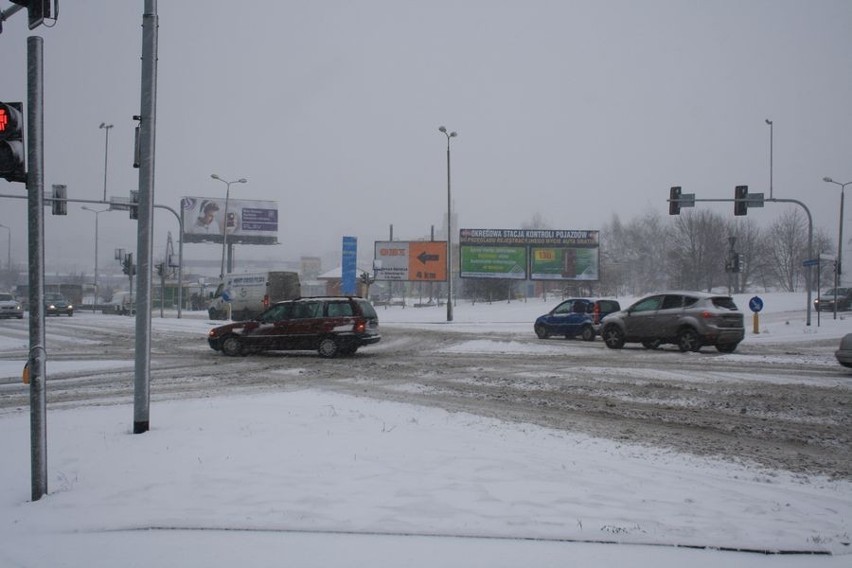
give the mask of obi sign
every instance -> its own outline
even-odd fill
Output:
[[[447,250],[445,241],[385,241],[375,243],[374,265],[376,280],[395,281],[430,281],[435,282],[446,281]]]

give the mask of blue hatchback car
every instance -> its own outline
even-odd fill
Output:
[[[587,341],[593,341],[599,332],[601,320],[608,314],[620,311],[620,304],[615,300],[572,298],[563,301],[548,313],[537,318],[534,325],[534,330],[539,339],[546,339],[552,336],[563,336],[567,338],[579,337]]]

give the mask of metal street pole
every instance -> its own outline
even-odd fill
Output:
[[[7,258],[7,270],[11,273],[11,231],[10,227],[0,224],[0,228],[4,228],[8,231]]]
[[[824,177],[822,181],[837,185],[841,187],[840,213],[838,247],[835,268],[834,289],[835,293],[834,302],[834,319],[837,319],[837,289],[840,283],[840,279],[842,272],[842,255],[843,235],[844,213],[844,208],[845,186],[852,184],[852,182],[841,183],[836,181],[829,177]]]
[[[107,200],[107,180],[108,158],[109,134],[109,130],[113,128],[113,124],[107,124],[102,122],[98,128],[105,130],[105,145],[104,168],[104,188],[103,199],[105,203]]]
[[[98,210],[90,208],[86,206],[82,206],[81,209],[95,213],[95,224],[94,263],[94,296],[92,304],[92,312],[95,313],[95,307],[98,301],[99,293],[98,279],[99,274],[98,267],[98,254],[99,232],[99,213],[110,212],[110,209]]]
[[[222,232],[223,236],[222,255],[220,274],[220,280],[224,281],[225,269],[225,254],[227,246],[227,227],[228,219],[229,201],[230,185],[234,183],[248,183],[244,177],[237,180],[228,181],[223,179],[216,174],[211,174],[211,178],[222,182],[226,184],[226,196]]]
[[[438,130],[446,135],[447,139],[447,279],[448,283],[447,306],[447,322],[453,321],[453,306],[452,243],[452,222],[451,189],[450,146],[450,139],[457,136],[457,131],[448,132],[444,126],[440,126]]]
[[[773,153],[774,131],[774,122],[766,118],[765,122],[770,128],[770,181],[769,185],[770,193],[770,200],[773,196]]]

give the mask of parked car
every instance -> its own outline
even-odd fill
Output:
[[[681,351],[698,351],[702,346],[713,345],[720,352],[729,353],[734,351],[745,335],[743,315],[730,296],[695,292],[667,292],[642,298],[625,310],[604,317],[601,335],[608,348],[619,349],[627,342],[637,342],[649,349],[655,349],[664,344],[676,344]]]
[[[45,315],[55,315],[57,316],[63,314],[70,317],[73,316],[74,310],[73,304],[67,300],[63,295],[54,293],[46,293],[44,296],[44,303]]]
[[[24,311],[21,303],[17,301],[13,295],[8,293],[0,293],[0,318],[14,318],[23,319],[24,315]]]
[[[255,318],[213,328],[208,335],[208,342],[211,348],[230,356],[236,356],[270,350],[317,350],[321,357],[331,357],[354,354],[360,347],[381,341],[377,314],[369,301],[358,297],[333,297],[302,298],[278,302]]]
[[[837,287],[826,290],[819,294],[817,298],[813,301],[814,307],[817,311],[834,311],[835,299],[835,291],[837,300],[837,311],[847,311],[852,310],[852,288],[845,287],[843,288]]]
[[[603,317],[621,309],[619,303],[615,300],[574,298],[565,300],[559,304],[548,313],[537,318],[534,324],[534,330],[539,339],[546,339],[554,335],[564,336],[569,338],[580,337],[587,341],[593,341],[600,329],[600,323]]]
[[[852,368],[852,333],[848,333],[842,339],[839,348],[835,353],[835,355],[839,363],[843,366]]]

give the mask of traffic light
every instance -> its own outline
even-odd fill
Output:
[[[23,111],[23,104],[19,102],[0,103],[0,176],[11,182],[26,182],[26,161],[23,134],[24,130]]]
[[[138,218],[139,190],[131,190],[130,194],[129,217],[132,220],[137,220]]]
[[[34,29],[43,23],[45,18],[51,18],[51,0],[9,0],[13,3],[28,8],[28,26],[30,30]]]
[[[67,186],[54,184],[52,187],[52,200],[51,209],[53,215],[67,215]]]
[[[748,186],[735,186],[735,197],[734,212],[735,216],[743,216],[747,215],[748,205],[747,199],[748,197]]]
[[[133,263],[133,254],[127,254],[124,258],[122,262],[122,270],[124,274],[131,276],[135,274],[135,267]]]
[[[670,188],[669,209],[669,215],[679,215],[681,207],[680,201],[682,190],[681,186],[675,186]]]

